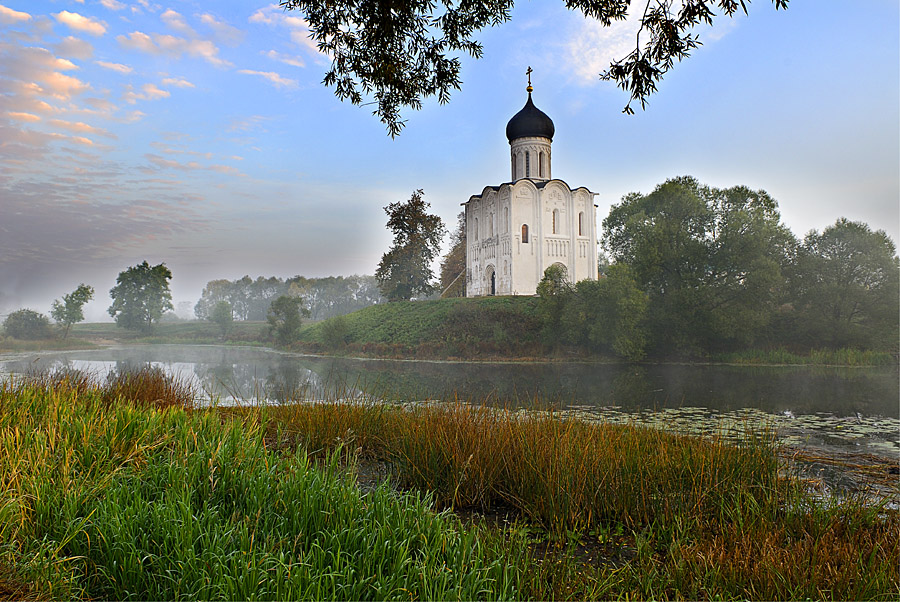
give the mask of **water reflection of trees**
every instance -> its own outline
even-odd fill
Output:
[[[387,398],[398,399],[443,399],[484,400],[497,405],[527,405],[535,401],[541,404],[618,406],[625,410],[656,409],[695,406],[727,411],[748,407],[776,413],[788,410],[801,413],[827,412],[842,415],[862,414],[897,416],[898,372],[888,369],[796,368],[764,368],[721,366],[650,365],[562,363],[540,364],[470,364],[426,362],[369,361],[320,358],[300,361],[318,374],[341,374],[346,381]]]
[[[194,371],[204,390],[213,399],[231,399],[248,402],[265,400],[281,403],[298,400],[321,399],[332,397],[341,390],[321,374],[289,357],[279,357],[275,361],[267,362],[242,363],[222,362],[214,364],[198,363],[194,364]]]
[[[777,414],[789,410],[796,414],[831,413],[842,416],[865,415],[898,416],[897,399],[900,377],[896,368],[769,368],[757,367],[559,363],[539,364],[477,364],[364,360],[292,356],[261,349],[214,347],[149,346],[145,347],[25,356],[0,362],[0,372],[26,373],[37,370],[76,369],[92,366],[96,376],[104,380],[110,370],[119,371],[153,363],[179,375],[195,378],[195,383],[214,397],[251,401],[261,399],[282,402],[302,397],[316,399],[352,395],[361,389],[372,397],[393,400],[449,399],[454,398],[501,405],[557,404],[567,405],[618,406],[624,411],[696,406],[725,411],[749,407]]]

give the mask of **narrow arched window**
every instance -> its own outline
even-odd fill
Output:
[[[522,242],[524,243],[528,243],[529,241],[529,236],[528,225],[523,223],[522,228]]]
[[[504,206],[503,221],[502,228],[504,233],[508,233],[510,229],[509,216],[509,208]]]
[[[478,218],[476,217],[474,221],[474,230],[473,234],[474,234],[473,238],[477,241],[479,237],[478,224]]]
[[[527,150],[525,153],[525,178],[530,177],[530,154]]]
[[[583,222],[584,212],[579,212],[578,217],[578,234],[579,236],[583,236]]]
[[[539,156],[539,177],[544,177],[544,153],[540,151]]]
[[[558,229],[559,227],[559,210],[554,208],[552,215],[552,233],[556,235],[559,231]]]
[[[516,178],[516,157],[515,155],[511,155],[511,166],[512,176],[513,182]]]

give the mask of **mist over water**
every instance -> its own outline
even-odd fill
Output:
[[[769,420],[794,444],[817,445],[900,456],[900,411],[897,401],[900,390],[900,372],[895,366],[866,368],[598,364],[576,362],[536,364],[401,361],[315,357],[247,347],[151,345],[68,352],[32,353],[0,357],[0,375],[41,370],[78,369],[104,379],[109,373],[153,364],[192,384],[205,400],[221,404],[326,400],[363,394],[388,401],[410,401],[454,399],[501,406],[528,407],[536,403],[585,412],[585,416],[611,420],[637,420],[662,426],[715,429],[721,418]]]

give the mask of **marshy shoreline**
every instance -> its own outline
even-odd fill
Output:
[[[95,382],[75,372],[9,379],[0,386],[0,482],[5,493],[0,504],[0,592],[7,598],[123,598],[434,599],[511,598],[547,599],[680,598],[703,599],[893,599],[900,587],[900,513],[870,495],[822,496],[796,475],[787,475],[769,433],[749,431],[740,443],[668,433],[639,425],[593,424],[547,412],[520,412],[453,402],[406,407],[361,402],[194,409],[193,391],[156,368]]]

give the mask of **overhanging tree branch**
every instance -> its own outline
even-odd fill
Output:
[[[373,103],[377,106],[373,112],[386,126],[391,137],[398,136],[405,124],[400,112],[404,108],[420,109],[424,99],[435,96],[441,104],[448,102],[452,92],[461,86],[459,53],[480,59],[484,49],[475,36],[484,28],[501,24],[510,19],[514,0],[356,0],[280,0],[280,7],[303,13],[319,50],[331,58],[332,63],[322,83],[333,88],[337,97],[357,105]],[[688,57],[701,43],[691,29],[700,24],[712,25],[717,16],[733,17],[739,10],[747,14],[749,0],[646,0],[634,50],[600,75],[601,79],[614,82],[631,96],[624,113],[633,113],[631,102],[638,101],[645,110],[649,96],[657,91],[657,84],[676,62]],[[632,4],[631,0],[564,0],[566,7],[599,21],[605,26],[626,19]],[[777,9],[786,9],[789,0],[771,0]],[[649,39],[642,44],[641,33],[646,33]]]

